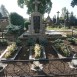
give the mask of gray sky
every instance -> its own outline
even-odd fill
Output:
[[[58,13],[55,12],[60,11],[60,15],[61,14],[61,10],[64,6],[65,7],[69,10],[69,12],[73,11],[74,12],[74,16],[75,14],[77,18],[77,7],[76,5],[73,9],[70,5],[70,4],[72,0],[51,0],[53,4],[52,7],[50,15],[51,18]],[[18,8],[17,1],[18,0],[0,0],[0,7],[2,3],[8,11],[9,13],[12,12],[16,12],[21,15],[25,18],[28,18],[29,16],[30,15],[26,14],[27,8],[25,6],[24,9],[23,9],[19,7]],[[47,17],[47,14],[45,14],[45,17]]]

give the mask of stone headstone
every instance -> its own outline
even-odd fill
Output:
[[[43,29],[42,20],[42,15],[38,12],[34,12],[31,16],[31,24],[30,29],[32,30],[28,30],[31,32],[29,33],[35,34],[40,33],[38,34],[43,33]]]
[[[33,3],[35,6],[35,10],[31,15],[30,20],[31,24],[29,25],[28,26],[28,32],[26,32],[19,37],[20,38],[22,39],[23,37],[23,39],[26,38],[27,35],[29,38],[33,38],[35,40],[40,39],[41,40],[42,39],[43,40],[45,36],[45,26],[42,21],[42,14],[38,12],[38,6],[40,2],[37,1],[39,0],[35,0]]]
[[[35,7],[35,12],[31,14],[31,25],[29,27],[29,32],[32,34],[40,34],[44,33],[44,26],[42,22],[42,14],[38,12],[38,4],[41,3],[36,0],[34,1]]]

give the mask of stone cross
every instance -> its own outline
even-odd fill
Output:
[[[67,25],[68,25],[69,20],[69,16],[67,16],[71,13],[68,12],[68,9],[66,13],[67,19],[66,17]]]
[[[32,3],[35,4],[35,12],[38,12],[38,4],[41,3],[37,0],[36,0]]]
[[[68,15],[70,14],[67,10],[66,14],[67,16],[67,21],[68,19]]]
[[[57,15],[57,19],[56,23],[59,24],[59,14],[60,12],[58,10]]]
[[[59,12],[60,14],[59,10],[57,13],[57,17],[59,17]]]

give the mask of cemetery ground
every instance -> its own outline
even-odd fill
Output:
[[[2,77],[3,76],[6,76],[4,75],[9,76],[34,76],[37,77],[35,76],[40,75],[44,76],[42,75],[51,76],[57,77],[57,75],[62,75],[67,74],[68,76],[69,77],[70,77],[68,74],[72,75],[71,77],[75,77],[73,75],[74,74],[77,72],[77,70],[75,69],[70,68],[67,60],[63,60],[59,59],[58,55],[57,54],[53,48],[52,45],[53,47],[53,43],[51,43],[55,40],[51,39],[48,39],[48,42],[46,46],[45,45],[46,58],[50,60],[44,60],[40,61],[43,65],[43,70],[41,71],[33,71],[30,69],[32,62],[33,61],[28,61],[29,59],[29,47],[24,39],[22,42],[22,49],[17,56],[15,60],[16,60],[18,61],[7,62],[8,65],[7,66],[4,70],[4,71],[0,73]],[[63,39],[65,44],[69,45],[73,48],[76,53],[77,53],[77,45],[74,45],[67,41],[66,38],[61,38]],[[13,35],[9,35],[11,36],[8,36],[8,40],[11,42],[14,42],[15,40],[14,36]],[[0,52],[2,52],[6,49],[6,45],[5,47],[1,46],[0,47]],[[70,35],[71,37],[71,33],[73,32],[67,33]],[[74,34],[75,36],[76,38],[76,33]],[[66,76],[62,76],[60,77],[64,77]]]

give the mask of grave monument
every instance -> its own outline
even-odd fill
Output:
[[[38,35],[39,34],[43,34],[44,33],[42,21],[42,13],[41,15],[38,11],[38,6],[40,2],[39,2],[36,0],[34,0],[36,1],[32,3],[35,4],[35,12],[31,14],[31,25],[29,29],[31,30],[29,30],[31,34],[33,34],[34,36],[34,34]]]
[[[30,39],[30,38],[34,40],[36,43],[37,39],[39,42],[40,40],[43,41],[49,38],[50,39],[51,37],[55,38],[53,36],[57,37],[58,36],[59,38],[64,36],[61,35],[63,34],[60,34],[56,33],[56,34],[52,32],[49,32],[49,34],[46,30],[45,32],[45,24],[43,24],[42,14],[38,12],[38,5],[41,3],[37,0],[36,0],[32,3],[35,5],[35,11],[31,14],[30,21],[31,23],[32,24],[28,25],[28,31],[25,32],[18,38],[23,39]],[[59,17],[59,11],[58,13],[58,19]],[[57,36],[56,36],[56,35],[57,35]]]
[[[28,32],[23,33],[19,38],[22,39],[28,38],[32,38],[36,40],[39,39],[39,40],[43,40],[45,37],[45,26],[42,21],[42,14],[38,12],[38,6],[40,2],[36,0],[32,3],[35,5],[35,13],[34,11],[31,15],[31,20],[30,18],[31,23],[32,24],[28,26]]]
[[[35,46],[33,45],[30,46],[30,51],[29,51],[30,53],[29,53],[29,60],[35,60],[35,59],[38,59],[39,60],[39,59],[46,59],[45,49],[44,46],[40,46],[40,41],[43,41],[44,39],[46,39],[46,35],[45,35],[45,25],[43,24],[43,21],[42,21],[42,14],[38,12],[38,6],[40,2],[38,0],[35,0],[33,3],[35,5],[35,12],[34,12],[31,14],[31,17],[30,17],[31,18],[30,21],[31,21],[31,24],[28,26],[28,31],[27,31],[24,33],[19,37],[20,39],[26,39],[26,38],[28,39],[31,38],[31,39],[35,40]],[[33,61],[32,65],[31,65],[31,70],[37,71],[37,70],[42,70],[43,69],[43,65],[39,61]],[[42,48],[40,49],[40,47]],[[39,57],[39,58],[36,58]],[[38,55],[40,55],[38,56]],[[37,69],[37,68],[39,68]],[[26,41],[27,41],[27,40]],[[38,43],[38,44],[37,43]],[[39,49],[38,49],[39,48]],[[39,49],[40,49],[40,50]]]

